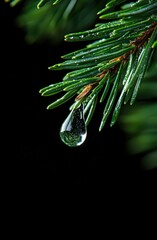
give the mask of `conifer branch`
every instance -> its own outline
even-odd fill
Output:
[[[92,112],[91,116],[87,118],[91,120],[96,105],[99,102],[104,104],[104,109],[99,129],[101,131],[110,115],[111,115],[110,126],[114,125],[118,118],[122,105],[130,102],[131,106],[135,102],[141,82],[147,70],[147,67],[152,55],[153,50],[156,46],[157,30],[157,0],[148,1],[144,0],[140,0],[130,4],[120,5],[128,1],[118,1],[112,0],[107,3],[104,9],[98,12],[99,18],[104,22],[96,24],[95,28],[85,31],[76,33],[72,33],[65,36],[65,41],[71,42],[86,41],[91,41],[85,48],[67,54],[62,57],[64,61],[49,67],[50,70],[71,70],[64,77],[62,82],[52,84],[40,90],[41,96],[50,96],[63,91],[63,96],[52,103],[46,109],[52,109],[66,102],[70,99],[74,98],[74,106],[79,106],[78,102],[83,103],[86,110],[85,114]]]
[[[94,28],[84,31],[72,33],[65,35],[65,41],[70,42],[78,42],[82,41],[88,43],[84,48],[68,53],[62,57],[62,62],[49,67],[50,70],[68,70],[62,81],[42,88],[39,93],[43,96],[51,96],[62,92],[62,96],[47,106],[47,109],[53,109],[73,99],[73,103],[69,108],[74,114],[82,119],[82,109],[85,116],[86,127],[89,124],[96,109],[97,104],[100,103],[103,107],[102,119],[100,123],[99,130],[101,131],[105,125],[109,117],[110,119],[110,126],[113,126],[118,119],[122,106],[128,104],[133,105],[136,100],[142,82],[147,72],[153,56],[154,50],[157,46],[157,0],[139,0],[134,2],[130,2],[126,0],[107,0],[105,6],[103,6],[103,1],[100,0],[102,8],[98,12],[98,17],[101,22],[96,24]],[[52,10],[56,3],[59,9],[56,23],[63,22],[63,18],[67,20],[74,8],[75,4],[83,6],[89,4],[89,1],[67,0],[36,0],[35,6],[39,10],[43,9],[44,12],[51,4]],[[80,136],[72,131],[68,134],[65,130],[65,136],[62,131],[62,139],[66,144],[70,146],[69,138],[73,142],[72,146],[80,145],[82,142],[81,138],[85,138],[86,130],[82,121],[81,123],[82,131]],[[151,141],[151,146],[156,147],[156,135],[150,133],[149,138]],[[12,7],[23,0],[3,0],[9,2]],[[89,12],[89,6],[86,6],[86,11],[80,12],[81,17],[86,15],[83,14]],[[153,105],[149,105],[149,110],[154,113],[156,111]],[[92,18],[93,13],[86,17],[86,21]],[[98,1],[92,0],[93,4],[98,5]],[[145,113],[146,108],[142,108],[144,109],[140,117]],[[140,138],[135,137],[135,144]],[[143,140],[146,138],[141,135]],[[156,150],[153,156],[156,156]],[[135,119],[137,114],[135,111]],[[151,128],[152,121],[149,126]],[[157,126],[155,124],[155,132]],[[85,19],[82,17],[84,23]],[[63,23],[67,24],[67,21]],[[79,7],[77,10],[80,11]]]

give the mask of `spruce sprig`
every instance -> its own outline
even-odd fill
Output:
[[[67,54],[61,57],[65,60],[48,68],[52,70],[71,70],[64,77],[62,82],[55,83],[41,89],[40,92],[42,96],[50,96],[63,91],[63,96],[47,106],[47,109],[52,109],[61,105],[74,97],[74,102],[73,107],[77,107],[81,101],[84,105],[84,113],[87,115],[86,120],[86,124],[88,125],[95,111],[98,102],[104,104],[104,109],[99,129],[101,131],[110,115],[111,115],[110,126],[114,125],[118,118],[122,105],[130,102],[131,106],[135,102],[140,85],[145,74],[152,55],[153,50],[156,46],[157,30],[157,0],[140,0],[130,4],[121,4],[128,2],[124,0],[120,1],[111,0],[107,2],[105,8],[99,11],[98,15],[102,22],[95,25],[93,29],[77,33],[72,33],[65,36],[65,41],[71,42],[86,41],[90,41],[90,43],[83,48]]]

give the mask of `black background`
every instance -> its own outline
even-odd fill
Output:
[[[1,118],[3,123],[1,124],[2,150],[3,154],[1,155],[4,165],[1,169],[5,176],[5,180],[10,182],[24,183],[28,184],[32,183],[38,186],[50,186],[58,184],[90,184],[94,185],[101,184],[107,185],[111,182],[116,183],[124,180],[125,183],[138,181],[145,182],[156,178],[156,170],[146,171],[141,166],[140,156],[130,156],[127,151],[126,145],[127,137],[118,126],[118,122],[112,129],[107,125],[100,134],[98,128],[100,122],[102,110],[99,106],[93,119],[88,128],[88,138],[82,146],[75,148],[70,148],[66,146],[60,141],[59,132],[60,126],[67,115],[69,105],[67,104],[53,110],[46,110],[46,106],[52,101],[51,97],[46,98],[40,96],[39,89],[53,82],[60,81],[64,75],[64,72],[57,72],[48,70],[48,67],[61,61],[60,56],[71,51],[72,48],[77,49],[77,44],[61,42],[58,46],[53,46],[50,42],[30,45],[25,42],[24,37],[25,33],[22,29],[18,28],[15,22],[15,18],[20,11],[20,7],[10,8],[8,4],[2,3],[0,10],[1,36],[1,94],[2,98],[1,103]]]

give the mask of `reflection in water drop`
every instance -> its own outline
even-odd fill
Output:
[[[73,109],[63,123],[60,130],[60,136],[62,141],[67,145],[71,147],[75,147],[81,145],[85,140],[87,135],[87,131],[84,118],[83,109],[83,105],[79,105],[81,106],[76,109]]]

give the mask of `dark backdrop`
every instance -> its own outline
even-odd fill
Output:
[[[127,137],[118,126],[118,122],[112,129],[107,125],[101,133],[97,132],[101,117],[101,113],[99,106],[94,117],[88,128],[88,136],[86,141],[82,146],[75,148],[70,148],[66,146],[60,141],[59,134],[59,130],[62,123],[68,113],[68,103],[54,110],[46,110],[46,106],[52,101],[51,97],[46,98],[40,96],[39,89],[55,81],[60,81],[65,72],[57,72],[48,70],[48,66],[60,62],[60,56],[71,51],[73,49],[77,48],[75,44],[60,43],[58,47],[54,46],[49,42],[28,45],[24,39],[25,32],[15,24],[15,18],[20,11],[20,7],[10,8],[8,4],[3,3],[0,9],[1,37],[1,91],[2,98],[1,103],[2,113],[1,117],[3,121],[2,128],[2,149],[5,153],[1,155],[4,163],[2,170],[5,174],[5,179],[10,183],[17,181],[17,183],[32,183],[38,185],[50,186],[58,184],[103,184],[107,185],[111,182],[116,183],[120,181],[128,182],[137,181],[144,182],[156,177],[156,170],[146,171],[141,168],[139,156],[130,156],[126,149],[126,143]]]

